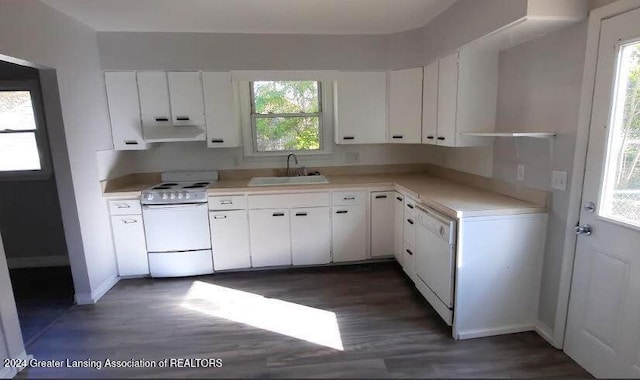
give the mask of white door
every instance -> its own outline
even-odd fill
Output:
[[[386,139],[387,103],[387,77],[386,72],[344,72],[339,74],[336,84],[336,108],[337,122],[335,126],[335,144],[377,144],[384,143]]]
[[[291,209],[291,239],[292,261],[293,265],[303,265],[326,264],[330,263],[331,259],[331,234],[330,207],[318,207],[316,208],[303,208]]]
[[[231,74],[228,72],[203,72],[202,77],[206,118],[207,134],[207,145],[209,148],[224,147],[237,147],[241,146],[240,115],[238,108],[238,94],[232,82]]]
[[[402,264],[403,260],[404,253],[404,237],[403,233],[404,221],[404,196],[397,192],[395,192],[394,199],[395,204],[394,207],[394,254],[398,263]]]
[[[392,255],[394,251],[394,210],[395,204],[394,192],[371,192],[371,257],[382,257]]]
[[[167,76],[165,72],[137,72],[137,79],[141,116],[143,126],[171,126],[171,117],[169,99],[169,93],[167,81]]]
[[[248,213],[244,210],[236,210],[234,211],[215,211],[209,213],[209,218],[211,237],[212,243],[213,263],[215,271],[222,270],[244,268],[251,268],[249,242]]]
[[[584,206],[580,218],[581,226],[589,225],[593,231],[589,236],[584,229],[578,238],[566,334],[565,351],[596,377],[640,377],[640,141],[640,9],[602,21],[586,170],[583,191],[583,205],[593,202],[593,213]]]
[[[366,259],[366,206],[335,206],[332,212],[332,242],[333,262],[339,262],[358,261]]]
[[[118,272],[120,276],[137,276],[149,274],[149,268],[142,216],[140,215],[120,215],[111,217],[112,228],[118,268]]]
[[[423,92],[422,121],[422,142],[435,145],[437,141],[437,119],[438,97],[438,87],[439,61],[436,61],[424,67]]]
[[[253,267],[259,267],[291,265],[291,249],[290,228],[289,209],[265,209],[263,210],[250,210],[249,215],[251,254],[251,258]]]
[[[140,114],[140,107],[135,72],[105,72],[105,81],[114,147],[117,150],[136,150],[147,149],[144,139],[143,141]]]
[[[423,76],[423,67],[409,69],[403,70],[391,71],[389,75],[389,127],[388,142],[395,143],[401,143],[420,144],[422,141],[421,135],[422,125],[422,98]]]
[[[205,125],[203,90],[200,74],[199,72],[168,72],[167,75],[170,99],[171,110],[174,126],[201,126]]]

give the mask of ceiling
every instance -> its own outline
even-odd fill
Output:
[[[423,26],[456,1],[454,0],[41,0],[45,3],[99,31],[166,32],[247,33],[326,34],[388,34],[413,29]]]

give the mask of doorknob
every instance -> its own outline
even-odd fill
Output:
[[[588,236],[592,234],[592,229],[590,225],[588,224],[584,224],[586,225],[577,225],[574,229],[576,235],[586,235]]]

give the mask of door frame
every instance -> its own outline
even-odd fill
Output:
[[[603,20],[640,8],[640,0],[620,0],[591,11],[588,20],[588,31],[579,112],[570,196],[562,261],[555,322],[553,334],[553,345],[558,348],[563,348],[564,344],[572,282],[574,262],[576,253],[577,237],[574,232],[574,228],[580,217],[588,146],[590,131],[593,101],[601,26]]]

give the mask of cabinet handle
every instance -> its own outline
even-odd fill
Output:
[[[215,214],[214,219],[225,219],[228,217],[225,215],[216,215]]]
[[[337,214],[344,214],[348,213],[348,210],[340,210],[335,213]]]
[[[406,252],[410,255],[413,255],[413,252],[411,250],[407,249],[406,248]]]
[[[211,139],[211,143],[224,143],[224,139]]]
[[[411,219],[407,219],[407,222],[412,225],[414,224],[414,221]]]
[[[187,121],[191,119],[187,116],[177,116],[176,119],[178,121]]]
[[[155,121],[160,122],[165,122],[169,121],[167,117],[155,117]]]
[[[136,145],[140,144],[136,141],[128,140],[129,141],[124,141],[124,144],[127,145]]]
[[[137,223],[137,220],[133,219],[121,219],[124,224],[132,224]]]
[[[357,198],[353,197],[344,197],[343,200],[354,200]]]
[[[399,201],[403,201],[403,198],[399,197],[397,197],[395,198]]]
[[[444,141],[446,138],[444,137],[437,137],[438,140]]]
[[[386,199],[387,197],[387,195],[378,195],[374,197],[377,199]]]
[[[395,139],[402,139],[403,137],[403,135],[393,135],[392,138]]]
[[[434,139],[434,136],[430,135],[426,137],[427,139],[432,140]]]
[[[295,216],[306,216],[309,214],[306,212],[298,212],[300,213],[296,213]]]
[[[272,215],[272,216],[277,217],[283,216],[286,214],[283,212],[274,212]]]
[[[410,204],[407,204],[407,207],[411,209],[414,209],[414,205]]]
[[[220,204],[223,205],[232,205],[233,203],[233,201],[231,200],[224,200],[220,201]]]
[[[344,135],[343,140],[355,140],[355,137],[353,136],[345,136]]]
[[[129,204],[118,204],[115,206],[119,209],[127,209],[131,207]]]

